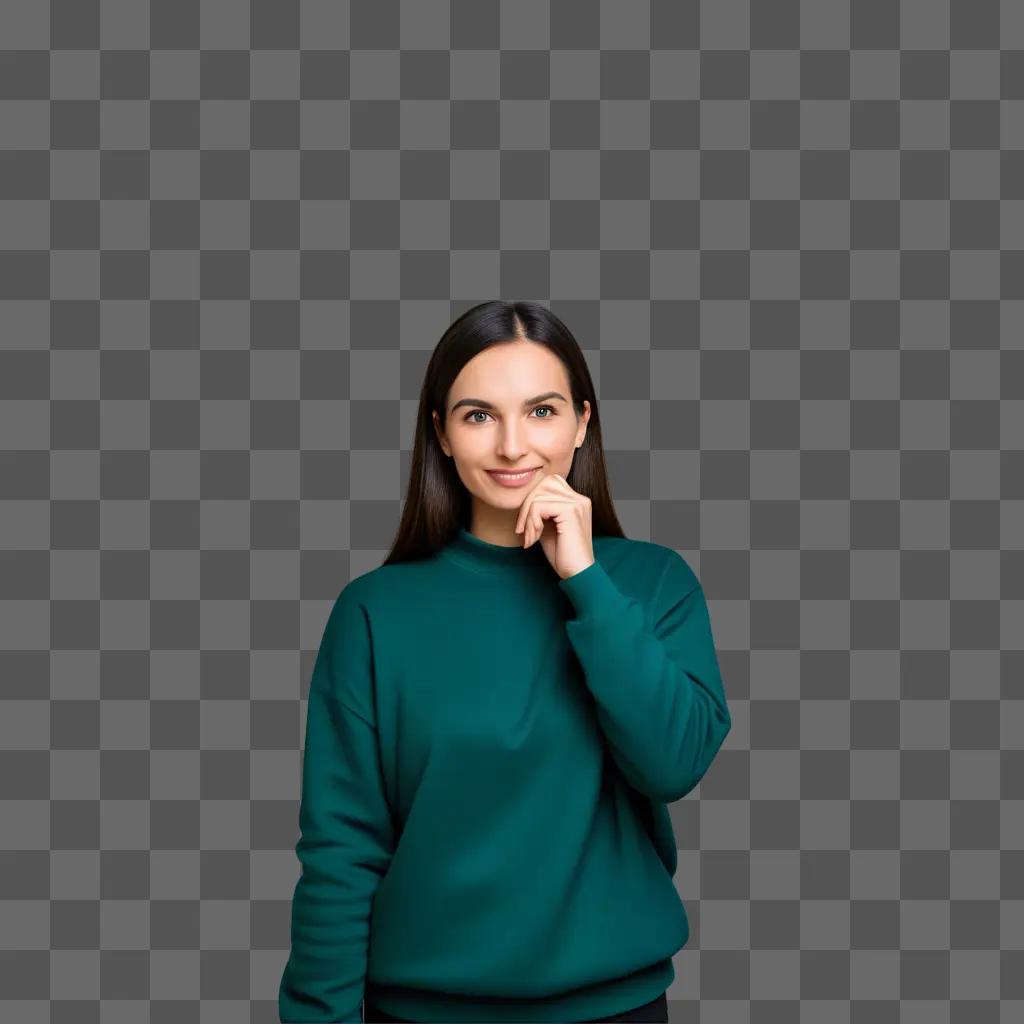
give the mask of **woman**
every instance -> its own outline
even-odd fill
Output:
[[[471,308],[447,329],[429,360],[420,397],[408,493],[394,546],[382,566],[347,583],[331,609],[313,670],[308,701],[297,851],[302,870],[293,895],[291,951],[278,991],[281,1021],[358,1021],[365,1000],[365,1021],[668,1021],[666,990],[675,977],[672,957],[689,939],[689,923],[673,882],[677,851],[667,806],[697,786],[731,727],[702,587],[685,560],[670,547],[624,537],[609,496],[595,391],[581,349],[564,324],[541,304],[494,301]]]

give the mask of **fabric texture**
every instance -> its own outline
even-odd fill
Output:
[[[702,779],[732,726],[703,591],[688,563],[675,550],[649,541],[595,536],[595,563],[565,580],[556,575],[538,543],[527,549],[490,544],[462,527],[440,551],[426,558],[380,567],[347,583],[331,607],[314,664],[306,712],[297,854],[301,869],[292,900],[291,949],[278,989],[281,1021],[360,1021],[363,1001],[396,1018],[417,1021],[593,1021],[642,1006],[664,992],[675,978],[672,957],[689,940],[689,922],[674,882],[678,850],[667,805],[688,795]]]

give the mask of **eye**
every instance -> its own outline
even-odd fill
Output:
[[[557,414],[557,410],[553,407],[549,405],[541,405],[534,408],[533,412],[543,409],[550,410],[551,416],[537,417],[541,419],[551,418]],[[471,417],[478,415],[483,415],[485,416],[490,415],[483,410],[476,409],[469,412],[463,417],[464,421],[469,422]],[[475,423],[480,423],[484,421],[471,421]]]

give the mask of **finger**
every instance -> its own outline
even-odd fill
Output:
[[[550,518],[557,518],[559,513],[558,506],[572,506],[576,503],[572,498],[559,494],[540,494],[528,500],[523,509],[524,546],[529,547],[532,542],[540,537],[544,529],[544,518],[543,513],[545,509],[552,509]]]
[[[542,525],[540,521],[539,510],[537,504],[533,503],[529,511],[526,522],[526,527],[529,537],[529,542],[527,546],[531,546],[539,538]]]
[[[565,493],[569,496],[576,499],[576,500],[585,499],[585,496],[571,486],[565,478],[560,478],[561,486]]]
[[[529,509],[531,501],[531,497],[529,493],[521,505],[517,519],[515,531],[517,533],[524,530],[524,538],[529,513]]]
[[[576,503],[572,498],[564,497],[560,494],[543,494],[536,497],[532,500],[526,514],[525,526],[528,530],[532,523],[533,531],[532,536],[539,537],[545,527],[545,511],[551,512],[546,518],[557,519],[561,513],[563,506],[573,507]]]
[[[545,482],[549,477],[545,476],[529,490],[520,507],[519,513],[517,517],[515,532],[518,533],[524,530],[524,536],[529,517],[531,505],[536,494],[540,488],[544,486]]]

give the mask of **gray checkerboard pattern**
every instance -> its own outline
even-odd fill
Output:
[[[628,534],[676,547],[700,575],[709,600],[735,727],[698,792],[671,808],[681,849],[677,883],[693,924],[669,996],[673,1022],[1009,1022],[1024,1018],[1024,5],[1020,0],[571,0],[350,0],[1,0],[0,30],[0,1018],[7,1022],[272,1021],[288,940],[306,691],[326,612],[344,581],[380,564],[398,519],[422,369],[443,328],[468,305],[494,297],[548,301],[578,335],[597,380],[616,505]]]

